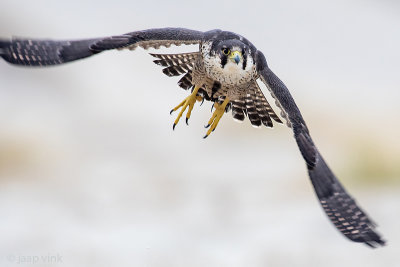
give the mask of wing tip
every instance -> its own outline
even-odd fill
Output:
[[[4,58],[5,59],[6,59],[5,56],[6,56],[10,53],[8,48],[10,45],[10,40],[0,38],[0,56]]]
[[[373,230],[371,228],[371,232],[367,233],[367,238],[361,238],[364,240],[360,240],[357,242],[361,242],[363,243],[371,248],[376,248],[386,246],[387,242],[386,240],[382,239],[382,237],[377,233]]]

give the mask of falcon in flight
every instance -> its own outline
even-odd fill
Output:
[[[161,28],[133,32],[109,37],[79,40],[67,40],[61,41],[24,39],[0,40],[0,56],[9,63],[28,66],[45,66],[61,64],[91,56],[107,50],[116,49],[126,49],[133,50],[137,47],[150,48],[168,47],[172,45],[193,44],[198,45],[199,50],[191,53],[171,54],[150,54],[156,58],[155,63],[163,67],[163,72],[169,76],[181,76],[178,85],[192,93],[170,111],[179,111],[172,128],[175,127],[186,110],[186,124],[197,101],[212,101],[215,109],[207,124],[208,130],[204,137],[209,136],[215,129],[224,113],[230,111],[234,119],[241,121],[247,116],[253,126],[273,127],[273,120],[278,123],[282,122],[271,107],[257,83],[259,79],[265,84],[281,111],[281,116],[293,131],[295,139],[306,164],[310,178],[323,209],[336,228],[349,239],[356,242],[361,242],[373,247],[386,244],[375,230],[376,225],[357,204],[354,199],[350,196],[330,169],[314,144],[302,115],[285,84],[271,71],[262,52],[244,37],[228,31],[214,30],[203,32],[180,28]]]

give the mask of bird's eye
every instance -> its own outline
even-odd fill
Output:
[[[230,51],[230,49],[228,48],[222,48],[222,51],[224,55],[229,55]]]

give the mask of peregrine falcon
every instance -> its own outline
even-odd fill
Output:
[[[305,122],[295,102],[285,84],[271,71],[263,54],[249,41],[240,35],[228,31],[214,30],[203,32],[180,28],[161,28],[133,32],[109,37],[78,40],[66,40],[62,41],[25,39],[0,39],[0,56],[9,63],[28,66],[45,66],[61,64],[95,55],[106,50],[117,49],[153,48],[168,47],[172,45],[198,45],[199,50],[191,53],[171,54],[150,54],[157,59],[153,61],[163,67],[163,73],[169,76],[182,76],[177,85],[191,91],[190,95],[172,109],[170,113],[180,110],[173,124],[174,129],[185,111],[187,124],[196,101],[212,101],[215,110],[207,124],[208,130],[204,137],[209,136],[215,129],[224,113],[231,110],[234,119],[241,121],[247,116],[253,126],[273,127],[273,120],[281,124],[281,120],[273,110],[258,85],[257,79],[264,83],[275,100],[277,107],[281,109],[281,116],[293,131],[296,142],[305,161],[312,184],[323,209],[336,228],[349,239],[356,242],[362,242],[373,248],[386,243],[375,230],[376,225],[357,204],[347,192],[328,166],[313,142]]]

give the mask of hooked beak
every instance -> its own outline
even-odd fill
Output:
[[[236,51],[235,51],[231,53],[229,57],[229,58],[237,64],[240,62],[242,54],[240,53],[242,52]]]

